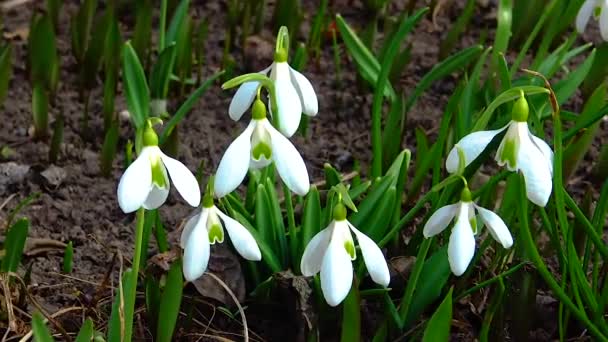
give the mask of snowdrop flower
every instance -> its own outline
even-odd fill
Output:
[[[604,41],[608,41],[608,0],[586,0],[580,8],[576,18],[576,28],[579,33],[583,33],[591,16],[595,17],[599,20],[599,24],[601,36]]]
[[[291,191],[303,196],[309,191],[309,179],[306,167],[302,158],[291,142],[275,129],[266,118],[266,109],[264,104],[259,98],[255,101],[252,111],[252,120],[243,133],[233,141],[224,154],[219,164],[214,183],[215,194],[219,198],[224,196],[236,189],[246,176],[248,169],[260,169],[274,162],[277,170],[283,181]]]
[[[320,272],[322,292],[327,303],[332,306],[336,306],[342,302],[348,294],[352,285],[353,273],[353,267],[351,261],[356,259],[355,244],[351,234],[351,230],[355,235],[362,253],[364,262],[373,281],[382,286],[389,286],[390,278],[388,267],[382,252],[375,242],[357,229],[346,219],[346,207],[340,203],[334,208],[333,215],[334,220],[328,226],[313,237],[306,247],[302,256],[300,268],[304,276],[312,276]]]
[[[474,255],[475,249],[475,236],[478,232],[475,211],[476,211],[484,225],[487,227],[492,237],[505,248],[509,248],[513,245],[513,240],[511,235],[503,220],[493,212],[489,210],[476,205],[472,200],[470,191],[466,186],[462,193],[460,202],[442,207],[433,214],[426,223],[423,229],[423,235],[427,238],[434,236],[442,232],[450,223],[455,218],[455,222],[451,232],[448,244],[448,259],[452,272],[457,276],[463,275]]]
[[[522,93],[522,95],[513,106],[512,119],[506,126],[496,130],[474,132],[462,138],[449,153],[446,162],[447,172],[454,173],[458,171],[459,160],[458,149],[464,154],[465,166],[469,164],[481,154],[494,137],[505,130],[507,131],[500,144],[496,154],[495,159],[500,166],[506,166],[509,171],[521,171],[525,180],[527,198],[535,204],[544,207],[547,203],[552,190],[553,158],[553,151],[543,140],[531,134],[527,125],[528,111],[528,105]]]
[[[201,213],[190,218],[184,228],[181,235],[180,246],[184,249],[183,270],[184,276],[187,281],[192,281],[202,276],[207,268],[210,255],[210,245],[224,242],[224,226],[234,247],[241,256],[248,260],[257,261],[261,260],[261,253],[256,241],[249,231],[240,223],[221,212],[214,204],[211,196],[206,195],[203,201],[203,207]]]
[[[191,205],[195,207],[200,204],[200,190],[197,180],[187,167],[179,161],[164,154],[158,147],[158,138],[149,121],[144,131],[143,142],[143,147],[137,159],[131,163],[122,176],[119,182],[117,193],[119,205],[123,212],[128,213],[135,211],[142,207],[149,210],[158,208],[166,201],[170,188],[170,182],[169,177],[182,197]]]
[[[271,112],[276,114],[278,121],[278,130],[287,137],[291,137],[296,131],[299,125],[302,113],[311,116],[315,116],[318,111],[318,101],[314,90],[311,83],[306,77],[296,70],[290,67],[287,61],[287,49],[280,46],[282,32],[288,32],[282,28],[277,39],[277,47],[274,58],[274,62],[267,68],[258,73],[265,75],[270,74],[270,79],[274,82],[276,98],[278,109],[271,108]],[[239,87],[232,100],[229,106],[229,114],[232,119],[236,121],[240,119],[254,101],[260,83],[256,81],[250,81],[244,83]]]

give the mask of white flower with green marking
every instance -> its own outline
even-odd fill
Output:
[[[599,22],[600,32],[601,36],[604,41],[608,41],[608,0],[586,0],[580,8],[576,18],[575,24],[576,28],[579,33],[583,33],[589,21],[592,16],[596,18]]]
[[[355,243],[352,237],[351,230],[355,235],[362,253],[364,262],[373,281],[382,286],[387,287],[390,281],[390,273],[385,259],[382,252],[375,242],[357,229],[346,218],[346,208],[341,203],[334,208],[334,219],[328,226],[313,237],[306,247],[302,256],[300,268],[303,276],[312,276],[320,272],[321,287],[325,299],[329,305],[336,306],[342,302],[348,294],[352,285],[353,275],[353,269],[352,262],[356,257]]]
[[[272,116],[278,124],[278,130],[287,137],[291,137],[298,129],[302,113],[309,116],[315,116],[318,111],[318,102],[316,94],[312,85],[306,77],[296,70],[290,67],[287,61],[287,49],[280,46],[282,30],[279,34],[277,50],[275,54],[274,61],[269,67],[259,72],[267,77],[268,74],[274,85],[278,110],[271,108],[271,113],[277,117]],[[250,81],[242,84],[238,89],[231,101],[229,108],[229,114],[232,119],[236,121],[240,119],[245,112],[249,109],[255,98],[261,83],[256,81]]]
[[[232,243],[237,252],[245,259],[253,261],[257,261],[261,260],[261,253],[256,241],[252,235],[242,224],[223,213],[214,205],[213,200],[211,196],[206,196],[204,200],[203,207],[201,213],[190,218],[186,224],[181,234],[180,245],[184,250],[183,267],[184,278],[188,281],[192,281],[202,276],[207,268],[210,255],[210,245],[224,242],[224,228],[225,228]]]
[[[304,195],[309,191],[310,185],[307,169],[301,156],[291,142],[275,129],[267,119],[264,103],[258,99],[254,104],[252,111],[252,120],[243,133],[233,141],[226,151],[219,164],[215,179],[214,186],[216,196],[220,198],[235,190],[243,181],[249,169],[258,169],[268,166],[273,162],[281,178],[290,190],[299,195]]]
[[[187,167],[179,161],[164,154],[158,147],[158,137],[148,122],[143,139],[144,146],[136,160],[131,163],[120,179],[117,192],[119,207],[126,213],[134,212],[142,207],[149,210],[158,208],[166,201],[170,188],[170,178],[179,193],[191,206],[198,207],[201,198],[199,186],[197,180]]]
[[[506,126],[496,130],[474,132],[464,137],[458,141],[448,155],[446,162],[446,167],[449,173],[457,173],[459,166],[459,157],[458,148],[462,151],[464,158],[464,165],[467,166],[481,154],[496,135],[506,130],[506,134],[503,138],[496,153],[495,159],[500,166],[506,166],[509,171],[521,171],[524,177],[528,199],[535,204],[545,207],[552,191],[553,161],[553,152],[547,143],[530,133],[527,122],[528,114],[528,105],[523,95],[514,105],[512,119]]]
[[[455,218],[455,222],[451,232],[448,244],[448,259],[452,272],[457,276],[462,275],[468,267],[474,255],[476,245],[475,236],[478,232],[477,222],[475,213],[476,211],[483,223],[488,229],[491,236],[505,248],[510,248],[513,244],[513,239],[507,227],[504,222],[498,215],[491,211],[477,205],[472,201],[470,191],[466,187],[462,193],[460,202],[442,207],[433,214],[426,223],[423,229],[423,235],[427,238],[437,235],[447,228],[451,221]]]

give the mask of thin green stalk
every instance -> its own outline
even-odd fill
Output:
[[[590,239],[591,239],[602,256],[606,259],[608,259],[608,249],[603,241],[601,237],[596,231],[593,225],[584,214],[581,210],[576,204],[573,198],[568,194],[563,187],[561,192],[565,198],[565,203],[573,212],[576,219],[580,221],[585,232]]]
[[[161,0],[160,19],[159,40],[158,52],[160,53],[163,50],[165,46],[165,37],[167,10],[167,0]]]
[[[392,228],[378,244],[381,247],[385,246],[389,242],[391,241],[396,234],[400,231],[403,226],[412,220],[419,210],[423,208],[427,201],[429,201],[435,193],[430,191],[429,191],[420,199],[418,201],[414,207],[408,211],[404,217],[398,222]]]
[[[582,322],[593,335],[600,341],[608,341],[608,339],[577,307],[570,299],[553,277],[544,262],[537,248],[534,240],[530,231],[528,219],[528,202],[525,190],[525,184],[520,177],[520,220],[521,226],[520,233],[521,239],[527,250],[529,259],[533,262],[544,281],[556,296],[570,311],[578,320]]]
[[[525,56],[527,55],[527,52],[534,41],[536,37],[542,28],[545,21],[551,13],[554,6],[559,0],[553,0],[546,8],[541,16],[537,22],[533,30],[529,35],[512,66],[510,72],[510,76],[512,80]]]
[[[490,285],[508,276],[517,271],[528,263],[522,262],[513,267],[506,271],[480,283],[477,285],[463,292],[454,298],[454,301],[457,301],[475,292],[480,289]],[[477,253],[481,254],[480,252]]]
[[[409,279],[408,280],[408,285],[405,292],[400,305],[399,311],[401,320],[405,320],[408,313],[409,309],[416,287],[417,282],[422,272],[428,251],[432,243],[433,238],[424,239],[419,248],[419,251],[416,257],[417,258],[413,269]]]
[[[135,309],[135,305],[137,290],[137,286],[139,267],[140,265],[142,244],[144,229],[144,221],[145,211],[143,208],[139,208],[136,214],[136,228],[135,247],[133,260],[132,267],[132,278],[133,283],[131,289],[131,293],[127,294],[132,298],[131,304],[132,302],[134,307],[124,311],[126,312],[133,313]],[[132,327],[133,323],[133,317],[131,314],[130,317],[125,317],[125,322],[126,326]],[[132,336],[125,336],[125,341],[130,341]],[[131,329],[127,329],[127,331],[131,331]]]

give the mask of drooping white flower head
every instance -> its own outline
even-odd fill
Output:
[[[312,85],[306,77],[296,70],[290,67],[287,61],[287,48],[280,46],[280,42],[282,31],[280,31],[277,41],[277,49],[275,53],[274,62],[267,68],[258,73],[265,75],[271,74],[269,76],[274,83],[278,110],[273,108],[272,112],[277,118],[273,117],[278,123],[278,130],[287,137],[291,137],[296,131],[299,125],[302,113],[311,116],[315,116],[318,111],[318,100]],[[231,101],[229,108],[229,114],[232,119],[236,121],[240,119],[254,101],[260,83],[256,81],[250,81],[242,84],[238,89]]]
[[[290,190],[299,195],[304,195],[309,191],[310,185],[307,170],[302,157],[290,141],[277,131],[266,118],[265,105],[261,100],[257,99],[252,110],[252,120],[243,133],[233,141],[224,154],[219,164],[214,183],[215,195],[220,198],[235,190],[242,182],[249,169],[259,169],[274,163],[281,178]]]
[[[256,241],[252,235],[242,224],[223,213],[214,205],[213,200],[211,196],[205,196],[203,207],[201,213],[190,218],[186,224],[181,234],[180,245],[184,250],[183,267],[184,278],[188,281],[192,281],[202,276],[207,268],[210,255],[210,245],[224,242],[224,228],[225,228],[232,243],[237,252],[245,259],[253,261],[257,261],[261,260],[261,253]]]
[[[481,220],[488,229],[491,236],[505,248],[510,248],[513,244],[513,239],[507,227],[502,219],[493,212],[477,205],[471,200],[471,195],[469,189],[465,188],[462,193],[460,202],[442,207],[435,212],[426,223],[423,229],[423,235],[427,238],[434,236],[442,232],[450,223],[455,218],[455,222],[451,232],[448,244],[448,260],[452,271],[456,276],[460,276],[465,272],[473,257],[475,252],[475,236],[478,232],[475,211],[478,214]]]
[[[583,33],[584,32],[590,18],[593,16],[597,18],[599,22],[600,32],[601,36],[604,41],[608,41],[608,0],[586,0],[581,6],[577,15],[575,24],[576,28],[579,33]]]
[[[201,196],[197,180],[187,167],[179,161],[164,154],[158,147],[158,139],[150,124],[147,124],[144,134],[143,142],[144,146],[136,160],[131,163],[120,179],[117,191],[119,205],[123,212],[128,213],[135,211],[142,207],[149,210],[158,208],[166,201],[170,188],[170,178],[180,195],[191,205],[197,207],[200,203]]]
[[[464,137],[458,141],[448,155],[446,162],[446,167],[449,173],[457,173],[459,162],[458,148],[464,153],[465,167],[478,157],[497,134],[507,130],[497,151],[495,159],[501,167],[505,165],[509,171],[521,171],[524,177],[528,199],[535,204],[544,207],[547,203],[552,191],[553,159],[553,152],[547,143],[532,134],[529,130],[527,122],[528,112],[528,105],[523,95],[514,105],[512,119],[506,126],[496,130],[474,132]]]
[[[362,253],[364,262],[373,281],[382,286],[387,287],[390,281],[390,273],[385,259],[380,249],[375,242],[357,229],[346,218],[346,210],[343,204],[338,204],[334,209],[334,219],[328,226],[313,237],[305,248],[300,265],[301,271],[304,276],[312,276],[320,272],[321,287],[326,302],[331,306],[336,306],[344,300],[351,288],[353,276],[353,269],[352,262],[356,257],[355,245],[351,234],[351,230],[355,235]]]

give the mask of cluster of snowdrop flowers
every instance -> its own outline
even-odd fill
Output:
[[[385,259],[380,249],[375,242],[351,224],[346,218],[346,207],[340,202],[333,208],[333,220],[328,226],[313,237],[306,247],[302,256],[300,268],[304,276],[312,276],[320,272],[321,288],[325,299],[330,306],[337,306],[346,298],[352,286],[353,274],[352,260],[356,260],[356,250],[351,231],[355,234],[367,269],[373,281],[382,286],[387,287],[390,281],[390,273]]]
[[[426,223],[423,229],[423,235],[427,238],[437,235],[447,228],[451,221],[455,218],[455,222],[450,235],[448,245],[448,259],[451,270],[456,276],[462,275],[468,267],[474,255],[476,245],[475,240],[475,235],[479,233],[475,212],[477,212],[482,222],[488,229],[491,236],[505,248],[510,248],[513,243],[512,237],[507,227],[504,222],[498,215],[491,211],[475,204],[472,200],[471,192],[465,185],[458,203],[445,206],[437,210],[429,219]]]
[[[585,1],[580,8],[575,21],[576,28],[579,33],[583,33],[586,27],[591,16],[594,16],[599,22],[600,33],[603,40],[608,42],[608,0],[585,0]]]
[[[143,146],[136,160],[131,163],[122,176],[118,186],[117,195],[120,208],[126,213],[134,212],[142,207],[148,210],[158,209],[166,200],[170,189],[170,177],[177,190],[189,205],[196,207],[200,204],[201,196],[197,180],[187,167],[179,161],[164,154],[158,146],[158,138],[149,119],[146,124],[143,135]]]
[[[525,180],[527,198],[536,205],[545,207],[552,191],[553,161],[553,152],[546,142],[530,133],[527,122],[529,110],[527,101],[522,93],[519,99],[515,102],[512,112],[512,120],[505,126],[496,130],[474,132],[464,137],[458,141],[448,155],[446,162],[446,167],[449,173],[457,172],[459,164],[459,155],[458,150],[460,149],[464,155],[464,166],[468,165],[482,153],[494,137],[505,130],[507,131],[500,144],[496,154],[495,159],[500,166],[506,166],[509,171],[521,171]]]
[[[509,171],[521,171],[524,178],[527,198],[534,204],[545,207],[552,191],[553,153],[550,147],[541,139],[531,134],[527,124],[529,112],[528,104],[522,92],[519,98],[514,104],[511,121],[505,126],[496,130],[473,132],[458,141],[448,155],[446,162],[446,168],[453,177],[461,177],[464,183],[464,188],[459,202],[442,207],[431,216],[423,228],[423,235],[427,238],[440,234],[454,220],[448,244],[448,257],[451,270],[455,275],[460,276],[465,272],[475,253],[475,236],[478,232],[476,213],[489,231],[491,236],[505,248],[510,248],[514,241],[503,220],[493,212],[477,205],[472,200],[472,196],[465,180],[462,176],[463,169],[479,156],[496,136],[506,130],[495,157],[499,166],[506,166]]]

